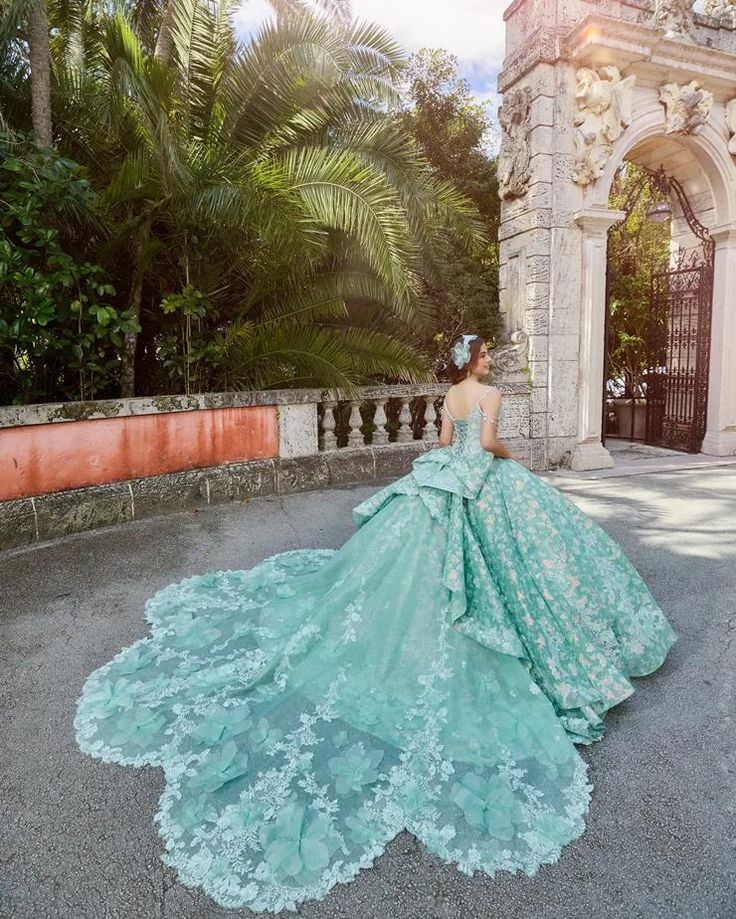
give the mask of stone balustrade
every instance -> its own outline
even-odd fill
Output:
[[[363,388],[355,395],[337,392],[329,393],[321,399],[319,406],[319,449],[324,451],[367,446],[390,446],[394,444],[405,444],[417,440],[432,446],[437,445],[439,426],[439,405],[447,388],[446,384],[418,386],[390,386]]]
[[[361,387],[351,390],[308,389],[164,396],[0,408],[0,549],[161,512],[296,491],[384,481],[407,473],[415,456],[438,445],[439,409],[447,383]],[[522,383],[505,383],[500,435],[520,460],[535,464],[530,437],[528,386]]]

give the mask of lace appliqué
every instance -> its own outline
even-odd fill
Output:
[[[590,791],[584,763],[572,744],[600,738],[604,711],[633,691],[628,677],[656,669],[676,637],[628,559],[600,528],[555,490],[512,460],[498,460],[479,446],[483,412],[478,408],[455,423],[456,439],[450,447],[431,450],[416,459],[410,472],[353,509],[359,528],[340,550],[300,550],[271,557],[248,571],[227,571],[195,577],[163,589],[145,605],[152,632],[87,678],[74,722],[80,749],[113,763],[163,766],[167,782],[156,818],[172,865],[184,884],[199,885],[222,906],[278,911],[319,896],[366,868],[396,834],[406,827],[433,852],[468,873],[521,870],[530,874],[558,857],[563,846],[582,833]]]
[[[557,856],[563,844],[581,833],[589,788],[578,772],[578,756],[518,660],[505,656],[497,692],[480,691],[466,674],[488,669],[487,650],[452,630],[450,608],[435,604],[445,589],[438,579],[442,542],[434,537],[423,543],[405,537],[436,525],[420,501],[405,507],[395,505],[384,515],[380,548],[362,529],[341,553],[302,551],[272,558],[248,572],[221,572],[167,587],[146,604],[153,635],[121,653],[87,680],[74,721],[81,749],[110,762],[163,765],[167,781],[156,820],[166,844],[165,862],[176,869],[183,884],[199,885],[222,906],[279,911],[320,896],[368,866],[396,834],[406,827],[435,852],[466,871],[522,868],[529,872]],[[543,742],[520,734],[504,712],[521,701],[518,719],[545,724]],[[538,825],[549,827],[546,847],[538,839]],[[516,698],[500,689],[511,680]]]

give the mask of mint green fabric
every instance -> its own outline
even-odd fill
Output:
[[[676,636],[638,575],[613,540],[563,496],[515,461],[495,458],[480,447],[481,411],[476,407],[466,420],[455,420],[455,442],[415,459],[412,471],[353,509],[358,531],[338,550],[299,550],[270,557],[252,569],[195,576],[162,589],[145,606],[152,635],[126,649],[87,678],[74,722],[81,750],[112,763],[162,766],[167,780],[156,819],[167,850],[165,858],[186,885],[198,885],[223,906],[279,911],[320,896],[369,865],[395,835],[406,827],[433,852],[468,873],[522,870],[531,875],[582,832],[591,789],[574,743],[599,739],[604,712],[632,692],[630,677],[652,672],[662,661]]]

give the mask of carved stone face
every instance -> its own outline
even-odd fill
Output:
[[[599,115],[608,109],[611,103],[612,95],[611,83],[599,80],[591,84],[585,96],[586,108],[594,114]]]
[[[578,184],[587,185],[602,175],[612,151],[612,144],[621,134],[625,126],[630,124],[633,86],[636,78],[632,75],[622,80],[619,69],[611,65],[597,71],[591,68],[580,68],[576,74],[575,98],[577,110],[574,115],[573,121],[575,128],[576,160],[572,178]]]

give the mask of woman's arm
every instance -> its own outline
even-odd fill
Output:
[[[500,458],[504,458],[515,459],[511,453],[503,444],[500,440],[496,439],[491,447],[485,448],[487,449],[496,456]]]
[[[481,446],[498,457],[514,459],[512,455],[498,438],[498,421],[500,414],[502,397],[500,391],[494,388],[479,401],[482,416],[481,427]]]
[[[439,436],[439,447],[444,447],[448,446],[452,443],[454,426],[443,401],[441,416],[441,428]]]

